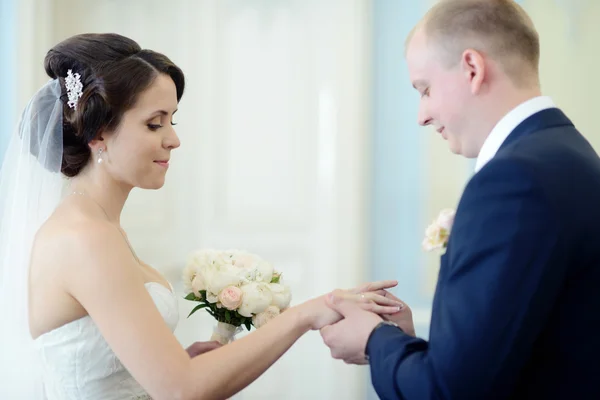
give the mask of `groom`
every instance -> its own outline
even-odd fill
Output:
[[[600,336],[596,328],[600,321],[600,160],[590,145],[549,97],[541,96],[538,67],[540,46],[538,35],[529,17],[513,0],[443,0],[432,8],[413,31],[407,42],[406,56],[411,82],[421,96],[418,117],[420,125],[431,125],[446,139],[452,152],[477,159],[475,172],[460,200],[446,253],[442,256],[439,277],[434,299],[429,342],[415,337],[409,307],[383,321],[379,316],[365,311],[332,294],[329,305],[346,318],[320,331],[333,356],[349,363],[370,363],[373,386],[382,399],[600,399]]]

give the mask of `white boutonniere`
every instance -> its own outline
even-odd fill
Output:
[[[455,215],[455,210],[451,209],[445,209],[440,212],[438,216],[427,228],[425,232],[425,237],[422,242],[422,246],[425,251],[432,251],[438,249],[445,249],[448,242]]]

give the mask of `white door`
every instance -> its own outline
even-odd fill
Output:
[[[165,273],[180,291],[179,279],[187,253],[200,248],[242,248],[259,254],[275,264],[293,290],[294,304],[339,287],[350,287],[364,281],[364,251],[367,133],[367,77],[366,1],[354,0],[281,0],[159,1],[137,0],[120,1],[56,0],[56,40],[81,32],[116,32],[132,37],[143,46],[165,53],[185,70],[188,85],[177,116],[182,147],[174,153],[165,188],[156,192],[134,190],[122,221],[141,257]],[[367,370],[332,360],[317,331],[308,333],[264,375],[240,394],[242,399],[364,399]],[[205,313],[197,313],[189,320],[185,318],[193,305],[181,299],[181,323],[176,333],[183,344],[209,339],[214,321]]]

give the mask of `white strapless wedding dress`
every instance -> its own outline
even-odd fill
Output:
[[[90,317],[86,316],[42,335],[35,340],[43,370],[45,390],[48,400],[115,400],[150,399],[150,397],[134,379],[113,352]],[[146,283],[146,287],[160,313],[172,331],[176,328],[179,318],[177,299],[171,290],[158,283]]]

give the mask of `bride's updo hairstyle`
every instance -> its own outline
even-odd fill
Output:
[[[75,177],[87,165],[91,157],[90,143],[103,131],[117,128],[125,112],[134,106],[139,95],[147,89],[159,74],[169,75],[175,84],[178,102],[183,95],[185,83],[183,72],[166,56],[151,50],[143,49],[135,41],[117,34],[81,34],[66,39],[49,50],[45,58],[44,65],[47,74],[51,78],[60,80],[63,106],[63,155],[61,171],[66,177]],[[81,97],[77,100],[76,107],[69,106],[65,82],[70,69],[73,75],[79,74],[82,86]]]

